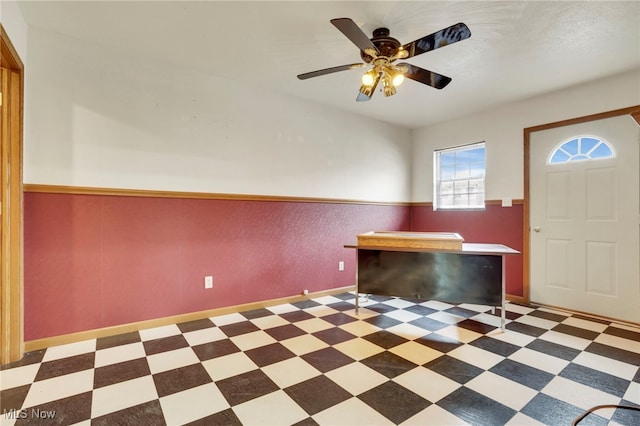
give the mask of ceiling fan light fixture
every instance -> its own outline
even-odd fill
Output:
[[[404,80],[405,77],[404,76],[402,73],[398,73],[394,75],[392,79],[392,84],[395,88],[396,87],[402,84]]]
[[[369,98],[372,96],[374,89],[373,85],[364,85],[364,84],[360,87],[359,91],[360,93],[368,98]]]
[[[396,94],[396,88],[393,84],[393,82],[389,74],[387,73],[386,72],[382,79],[383,87],[383,92],[385,96],[385,97],[392,96]]]
[[[363,75],[361,79],[363,86],[371,87],[373,86],[375,81],[376,81],[376,74],[373,69],[363,74]]]

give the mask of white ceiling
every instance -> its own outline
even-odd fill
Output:
[[[411,128],[415,128],[469,114],[504,103],[522,99],[632,69],[640,69],[640,1],[616,1],[499,1],[314,1],[70,1],[20,1],[26,23],[156,60],[169,62],[215,75]],[[338,17],[350,17],[370,36],[374,29],[383,26],[390,28],[392,36],[405,43],[463,21],[473,33],[470,39],[412,58],[406,62],[452,77],[452,83],[441,91],[409,80],[399,87],[397,95],[387,98],[378,92],[369,103],[355,103],[362,70],[352,70],[303,81],[297,79],[296,74],[360,61],[359,50],[328,21]]]

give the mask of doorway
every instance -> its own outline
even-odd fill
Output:
[[[529,296],[532,303],[562,308],[632,323],[640,323],[640,241],[638,216],[640,195],[638,170],[640,158],[638,147],[639,127],[630,114],[636,107],[525,130],[525,243],[529,250],[525,271],[529,279]]]
[[[0,257],[0,365],[21,359],[23,355],[23,268],[22,255],[23,251],[22,222],[23,213],[22,194],[22,150],[23,96],[23,65],[8,37],[3,27],[0,24],[0,142]]]

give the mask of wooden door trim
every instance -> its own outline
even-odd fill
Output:
[[[525,303],[530,303],[530,298],[530,217],[530,148],[531,134],[534,132],[572,125],[614,117],[625,115],[630,115],[634,120],[640,124],[640,104],[635,106],[608,111],[540,125],[524,129],[523,139],[524,147],[524,191],[523,222],[523,294]]]
[[[2,138],[0,149],[0,189],[2,193],[0,199],[0,312],[0,364],[6,364],[21,359],[24,353],[23,300],[23,177],[22,173],[23,159],[23,110],[24,66],[1,23],[0,26],[0,56],[3,76],[2,81],[2,105],[0,109],[2,116],[0,131]]]

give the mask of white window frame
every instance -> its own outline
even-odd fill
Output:
[[[486,193],[485,183],[486,167],[486,142],[480,142],[433,151],[434,168],[433,210],[471,210],[484,209]],[[469,157],[463,153],[479,148],[484,148],[484,156],[481,162]],[[482,165],[481,173],[473,166]]]

